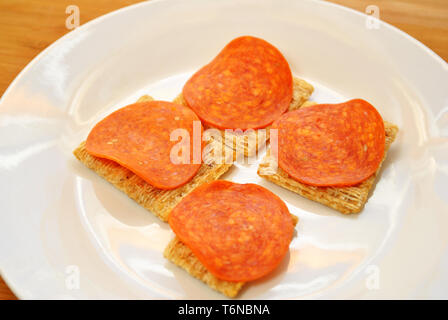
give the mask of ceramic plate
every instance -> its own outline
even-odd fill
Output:
[[[84,25],[58,40],[29,64],[10,86],[2,98],[0,108],[0,270],[7,283],[20,298],[114,298],[211,299],[223,297],[163,258],[162,251],[173,235],[169,227],[73,158],[72,151],[87,135],[93,125],[106,115],[145,94],[161,99],[173,99],[193,72],[213,58],[226,43],[240,35],[254,35],[265,39],[279,48],[289,62],[294,74],[312,83],[316,89],[310,100],[325,103],[341,102],[353,98],[362,98],[372,103],[385,119],[398,125],[400,132],[388,155],[367,205],[361,214],[346,216],[261,179],[256,174],[256,165],[236,165],[224,178],[232,181],[258,183],[280,196],[300,219],[289,253],[279,267],[269,276],[246,286],[239,298],[249,299],[306,298],[448,298],[448,88],[448,66],[443,60],[419,42],[388,24],[371,20],[365,15],[327,2],[276,0],[217,1],[205,0],[169,0],[146,2],[119,10]]]

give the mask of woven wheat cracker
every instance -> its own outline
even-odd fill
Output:
[[[145,208],[151,211],[163,221],[167,221],[168,215],[171,210],[182,198],[201,184],[215,180],[229,170],[232,165],[230,157],[232,152],[223,147],[217,142],[213,140],[209,142],[208,148],[223,151],[222,158],[218,158],[211,152],[205,154],[203,163],[194,178],[184,185],[178,188],[170,190],[164,190],[153,187],[141,178],[129,170],[113,161],[93,156],[88,153],[85,147],[85,141],[80,144],[73,152],[76,158],[82,162],[87,167],[91,169]],[[137,102],[152,101],[152,97],[145,95],[140,98]]]
[[[217,278],[206,269],[189,248],[176,237],[168,244],[168,245],[164,251],[164,257],[186,271],[194,277],[202,281],[213,289],[231,298],[236,297],[246,282],[233,282],[221,280]],[[296,225],[299,220],[297,216],[292,215],[294,225]]]
[[[366,180],[357,185],[346,187],[317,187],[304,184],[292,179],[285,171],[278,167],[274,158],[270,155],[270,151],[268,148],[266,155],[260,164],[257,173],[260,176],[276,184],[303,196],[311,200],[319,202],[344,214],[358,213],[362,210],[368,198],[369,193],[381,168],[381,164],[375,173]],[[388,149],[394,140],[398,131],[398,127],[386,121],[384,123],[386,137],[385,142],[385,153],[383,159],[384,162]]]

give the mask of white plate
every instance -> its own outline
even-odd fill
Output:
[[[172,236],[170,228],[74,159],[71,152],[86,136],[93,125],[105,115],[146,93],[160,99],[171,99],[178,94],[189,75],[214,57],[225,44],[235,37],[248,34],[262,37],[277,46],[289,61],[294,74],[311,82],[317,88],[311,99],[320,102],[337,102],[359,97],[370,101],[386,119],[400,126],[400,132],[387,157],[374,191],[361,215],[346,216],[257,178],[255,166],[237,166],[224,178],[240,182],[256,182],[278,194],[301,219],[287,258],[272,275],[247,286],[239,298],[448,298],[448,66],[443,60],[419,42],[391,26],[381,22],[378,29],[367,29],[365,15],[326,2],[277,0],[217,1],[206,0],[186,1],[169,0],[138,4],[107,15],[83,26],[63,37],[31,62],[12,84],[2,98],[0,109],[0,213],[0,272],[19,298],[223,298],[163,258],[162,251]],[[78,271],[80,287],[76,286]]]

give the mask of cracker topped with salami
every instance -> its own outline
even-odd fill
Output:
[[[269,126],[285,112],[297,109],[307,100],[315,88],[304,80],[293,77],[288,62],[277,48],[265,40],[250,36],[243,36],[233,40],[223,48],[221,52],[208,64],[203,67],[190,78],[184,86],[182,93],[173,101],[189,107],[196,112],[203,123],[205,129],[215,128],[220,131],[220,140],[239,154],[246,156],[254,156],[257,152],[269,139]]]
[[[356,99],[339,104],[324,104],[308,103],[296,111],[283,115],[272,127],[278,130],[278,142],[276,146],[269,148],[257,171],[258,175],[274,183],[314,201],[319,202],[344,214],[359,213],[364,206],[390,146],[395,139],[398,131],[397,126],[383,120],[377,110],[369,103],[360,99]]]
[[[283,259],[289,248],[297,218],[289,213],[288,209],[283,201],[273,193],[262,187],[255,184],[241,184],[220,180],[203,185],[192,192],[181,201],[172,211],[169,218],[169,223],[177,238],[165,251],[165,256],[173,262],[179,265],[217,290],[229,296],[236,296],[243,283],[260,278],[274,270]],[[181,259],[187,249],[191,252],[188,259]],[[193,271],[201,267],[206,272],[200,273]]]
[[[124,107],[112,113],[99,122],[91,131],[86,141],[82,142],[73,152],[76,158],[89,168],[118,188],[162,220],[167,221],[170,210],[186,195],[200,185],[217,179],[232,167],[230,152],[225,150],[219,142],[212,141],[207,144],[207,149],[213,152],[205,152],[205,147],[201,141],[202,127],[198,118],[190,109],[182,105],[161,101],[155,101],[152,97],[145,95],[134,104]],[[187,159],[176,159],[181,161],[173,161],[171,154],[174,145],[178,141],[171,141],[171,133],[175,130],[181,130],[191,137],[188,147],[191,151]],[[194,138],[194,126],[198,126],[199,140]],[[194,140],[199,151],[199,160],[195,152]],[[217,150],[222,151],[221,155],[213,154]]]

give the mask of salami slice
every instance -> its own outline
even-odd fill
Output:
[[[249,281],[262,277],[277,267],[287,252],[292,238],[294,226],[292,218],[286,206],[280,198],[264,188],[254,184],[240,184],[219,180],[200,186],[184,198],[171,212],[169,218],[169,223],[172,229],[182,242],[186,244],[209,271],[219,279],[230,281]]]
[[[289,65],[281,53],[269,43],[261,39],[249,36],[245,36],[234,39],[223,49],[213,61],[194,74],[183,87],[183,95],[188,105],[192,108],[202,121],[211,126],[222,129],[254,129],[263,128],[269,125],[287,110],[292,98],[293,79]]]
[[[95,156],[112,160],[127,168],[152,185],[161,189],[171,189],[176,188],[188,182],[197,172],[201,164],[193,162],[193,152],[190,151],[190,162],[187,156],[181,161],[172,161],[170,156],[172,147],[180,141],[170,141],[170,134],[177,129],[184,129],[190,135],[190,150],[193,150],[193,121],[200,121],[196,115],[187,107],[169,102],[159,101],[152,101],[132,104],[114,112],[98,123],[92,130],[88,136],[86,144],[86,148],[89,153]]]
[[[358,99],[339,104],[322,104],[296,110],[285,114],[273,124],[272,129],[278,129],[278,165],[294,179],[305,184],[316,186],[335,186],[339,187],[355,185],[370,177],[379,167],[384,155],[385,141],[385,132],[383,120],[375,108],[365,100]]]

